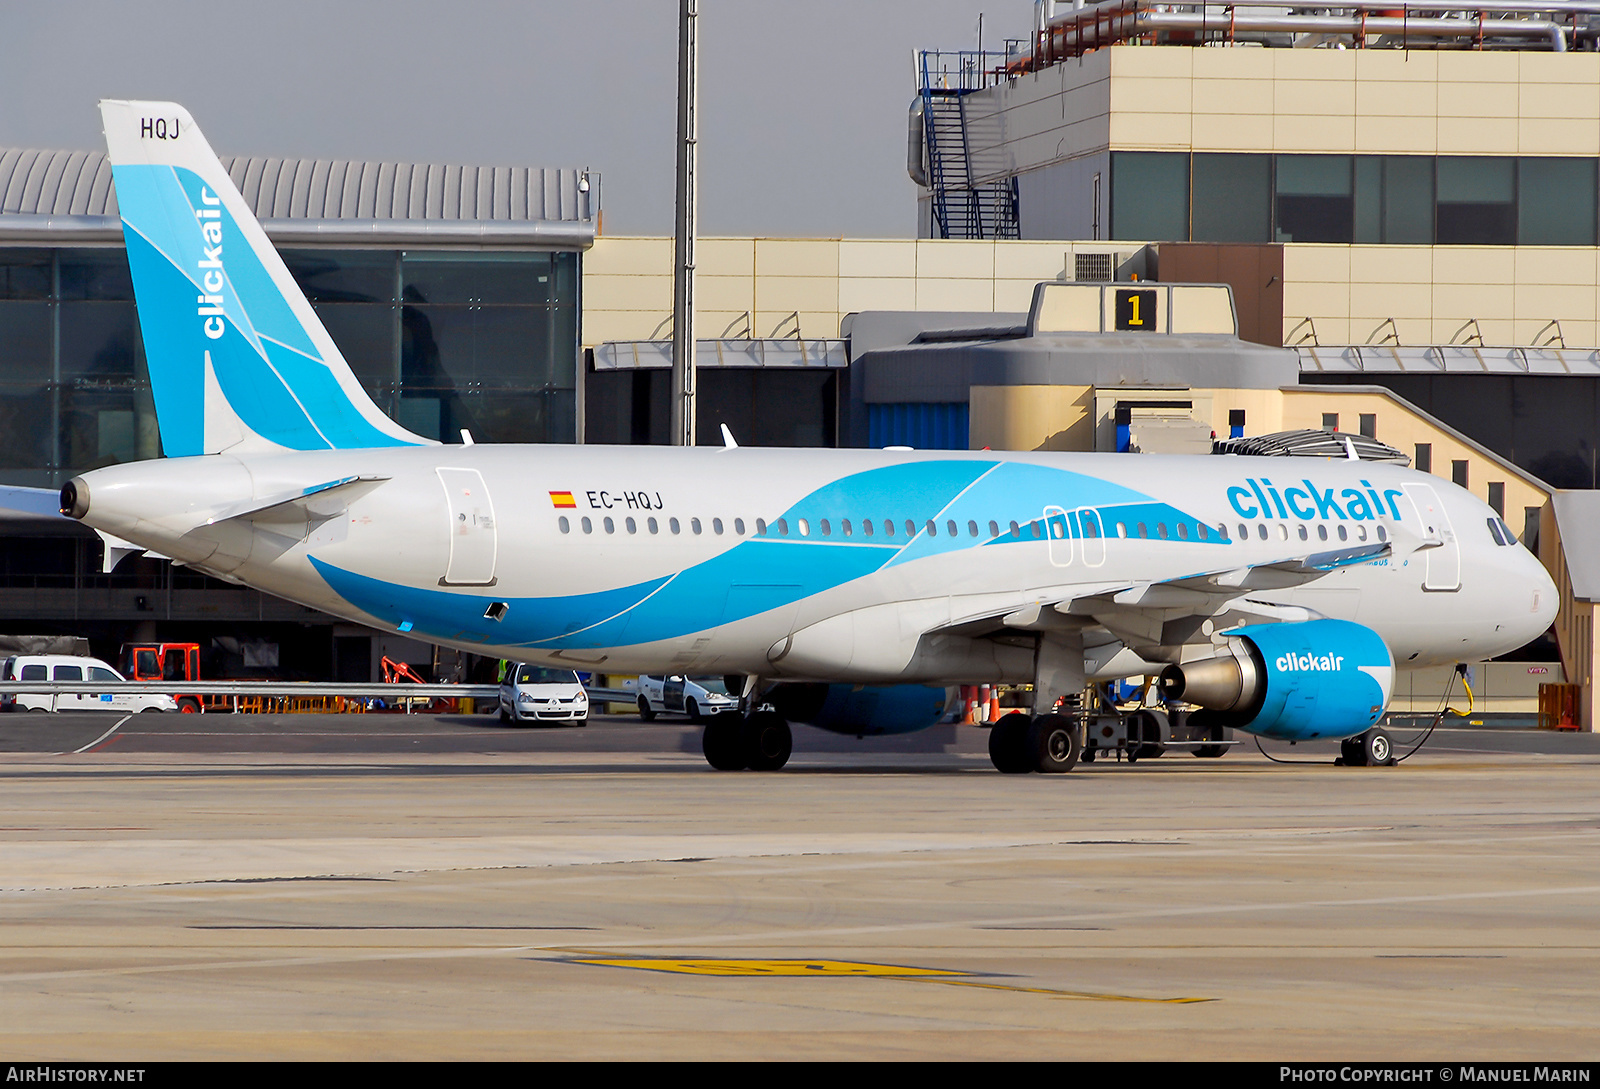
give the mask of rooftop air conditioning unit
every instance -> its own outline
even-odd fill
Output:
[[[1074,274],[1072,278],[1076,281],[1107,282],[1113,281],[1118,255],[1111,252],[1075,252],[1074,257]]]

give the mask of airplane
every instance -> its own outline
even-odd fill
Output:
[[[1166,698],[1188,704],[1208,739],[1228,728],[1279,740],[1342,739],[1346,763],[1389,763],[1391,744],[1380,728],[1396,670],[1498,655],[1547,631],[1558,605],[1551,578],[1490,508],[1460,487],[1395,464],[1348,459],[975,451],[625,447],[435,443],[386,418],[367,396],[188,113],[175,103],[104,101],[101,106],[166,458],[87,471],[61,488],[59,509],[115,541],[346,619],[474,653],[589,672],[722,674],[737,679],[742,708],[707,723],[702,750],[715,769],[777,770],[790,757],[793,720],[857,736],[924,728],[944,714],[946,685],[998,682],[1033,684],[1033,711],[1008,714],[990,730],[990,758],[1001,772],[1069,771],[1084,750],[1086,688],[1110,679],[1141,675]]]

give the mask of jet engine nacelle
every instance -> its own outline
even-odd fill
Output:
[[[1225,654],[1166,668],[1158,678],[1163,697],[1193,703],[1219,714],[1223,724],[1264,736],[1286,740],[1347,737],[1364,732],[1378,722],[1390,698],[1394,668],[1391,652],[1375,631],[1350,621],[1327,619],[1317,621],[1246,626],[1227,633]]]
[[[845,684],[792,683],[778,685],[764,697],[779,714],[792,721],[802,722],[836,733],[859,736],[910,733],[932,726],[944,716],[956,690],[940,687],[909,685],[885,686],[856,686]]]

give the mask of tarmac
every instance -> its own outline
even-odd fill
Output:
[[[698,731],[681,722],[601,718],[585,729],[502,728],[491,716],[186,716],[0,715],[0,1057],[7,1060],[848,1058],[1594,1061],[1600,1053],[1600,737],[1489,729],[1443,730],[1398,768],[1335,768],[1330,748],[1275,746],[1273,764],[1249,744],[1216,761],[1175,754],[1131,764],[1100,761],[1059,777],[994,773],[979,729],[949,726],[909,738],[859,741],[800,730],[792,763],[780,773],[714,773],[698,755]]]

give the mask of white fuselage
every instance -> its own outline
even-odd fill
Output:
[[[1521,546],[1498,544],[1489,526],[1495,512],[1465,491],[1437,478],[1385,464],[1291,458],[1017,453],[476,445],[181,458],[104,468],[83,475],[87,524],[189,565],[348,619],[493,656],[618,672],[748,673],[872,683],[1031,679],[1032,653],[1019,644],[964,635],[963,625],[1043,606],[1139,588],[1202,575],[1232,572],[1390,544],[1388,554],[1339,567],[1296,586],[1241,590],[1252,602],[1354,621],[1379,632],[1401,668],[1494,656],[1526,643],[1550,625],[1557,598],[1543,567]],[[369,478],[254,513],[240,509],[349,478]],[[1170,595],[1150,607],[1157,618],[1183,613]]]

